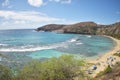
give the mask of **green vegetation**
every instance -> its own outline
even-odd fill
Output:
[[[76,57],[72,55],[63,55],[58,58],[54,58],[56,57],[47,60],[45,61],[39,61],[35,60],[27,64],[21,69],[17,75],[11,75],[10,70],[6,69],[8,68],[0,67],[0,69],[1,70],[3,71],[2,72],[2,73],[1,75],[1,71],[0,71],[0,80],[75,80],[77,77],[77,80],[90,80],[90,78],[87,78],[89,77],[85,75],[84,71],[84,67],[86,64],[84,61],[84,60],[79,59]],[[15,77],[12,77],[13,76]]]
[[[0,54],[1,57],[3,55],[1,54]]]
[[[18,75],[18,80],[73,80],[73,78],[78,77],[76,76],[81,75],[83,78],[84,76],[83,72],[84,73],[81,67],[85,65],[83,64],[85,64],[83,60],[77,60],[74,56],[70,55],[62,55],[61,57],[57,58],[52,58],[48,60],[43,62],[35,61],[32,62],[25,66],[21,71],[19,77]]]
[[[115,79],[116,75],[119,77],[119,72],[118,72],[120,68],[119,69],[119,64],[117,64],[117,67],[113,68],[114,70],[109,66],[103,71],[102,71],[99,73],[98,73],[97,77],[93,79],[94,78],[88,77],[88,75],[84,73],[86,71],[84,71],[86,67],[86,66],[91,65],[86,63],[85,63],[83,59],[77,59],[79,58],[72,55],[63,55],[57,58],[54,57],[50,59],[43,61],[36,60],[32,61],[27,64],[21,69],[17,70],[18,71],[17,74],[13,73],[12,70],[9,69],[4,66],[0,65],[0,80],[97,80],[101,79],[106,80],[108,79],[107,74],[108,76],[109,74],[109,78],[113,78],[110,75],[112,75]]]
[[[120,57],[120,53],[116,53],[113,55]]]
[[[101,76],[97,77],[98,80],[120,80],[120,62],[119,62],[111,69],[113,70],[108,73],[104,74]]]
[[[114,37],[115,38],[120,39],[120,34],[111,34],[110,36]]]
[[[13,80],[11,73],[9,69],[1,65],[0,66],[0,80]]]
[[[100,73],[97,74],[97,77],[99,77],[105,74],[112,72],[112,68],[108,65],[108,66],[105,70],[100,72]]]

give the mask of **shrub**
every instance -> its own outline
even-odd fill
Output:
[[[100,72],[101,73],[98,73],[97,77],[101,76],[108,73],[112,72],[112,68],[108,65],[108,66],[105,70]]]
[[[10,71],[7,67],[0,65],[0,80],[13,80],[12,76]]]
[[[120,57],[120,53],[116,53],[113,55]]]
[[[115,38],[120,39],[120,34],[111,34],[110,36],[114,37]]]
[[[79,75],[81,78],[83,80],[84,76],[84,72],[83,72],[82,68],[85,64],[86,63],[82,60],[77,59],[77,58],[72,55],[62,55],[61,57],[57,58],[52,58],[48,60],[42,62],[38,61],[33,61],[26,65],[21,71],[17,78],[17,80],[72,80]]]

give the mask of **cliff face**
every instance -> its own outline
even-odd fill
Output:
[[[53,31],[58,30],[64,27],[66,25],[61,25],[53,24],[50,24],[43,26],[36,29],[36,31],[51,31],[49,32]]]
[[[96,32],[98,34],[105,34],[109,35],[116,34],[120,34],[120,22],[117,23],[109,25],[100,25]]]
[[[46,25],[42,27],[37,28],[37,31],[53,31],[57,32],[70,33],[83,34],[87,34],[96,35],[94,34],[104,35],[119,34],[120,34],[120,22],[114,24],[108,25],[99,25],[93,22],[80,22],[82,23],[78,23],[70,25],[62,25],[52,24]]]

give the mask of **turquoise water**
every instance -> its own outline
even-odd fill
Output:
[[[22,63],[26,61],[28,61],[32,59],[41,59],[55,57],[61,56],[60,55],[65,53],[72,54],[76,54],[81,56],[90,57],[94,57],[102,54],[112,49],[115,44],[110,38],[105,37],[101,36],[89,35],[71,34],[61,34],[50,32],[35,32],[34,30],[30,29],[26,29],[21,30],[1,30],[0,33],[0,53],[8,58],[5,58],[10,61],[17,61]]]
[[[37,51],[32,53],[29,55],[27,56],[34,58],[35,59],[44,58],[48,57],[46,58],[57,57],[58,57],[64,53],[60,53],[59,51],[51,50],[52,49],[48,50],[42,50],[41,52]]]

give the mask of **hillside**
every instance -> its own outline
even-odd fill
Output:
[[[36,29],[36,31],[53,31],[58,30],[64,27],[65,25],[52,24],[48,24],[48,25],[43,26]]]
[[[120,80],[120,63],[119,63],[112,69],[113,70],[107,73],[102,75],[103,76],[98,77],[97,76],[98,80]]]
[[[73,33],[80,34],[84,34],[97,35],[95,34],[100,35],[116,35],[120,34],[120,22],[114,23],[115,24],[105,25],[99,25],[93,22],[82,22],[78,23],[69,25],[63,25],[51,24],[40,27],[35,30],[38,31],[50,31],[51,32],[52,31],[66,33]]]
[[[71,33],[84,34],[95,34],[96,33],[97,25],[96,23],[92,22],[80,22],[82,23],[77,23],[72,25],[68,25],[63,28],[63,32],[66,33]]]
[[[100,25],[98,29],[97,30],[97,34],[120,34],[120,22],[115,23],[110,25]]]

